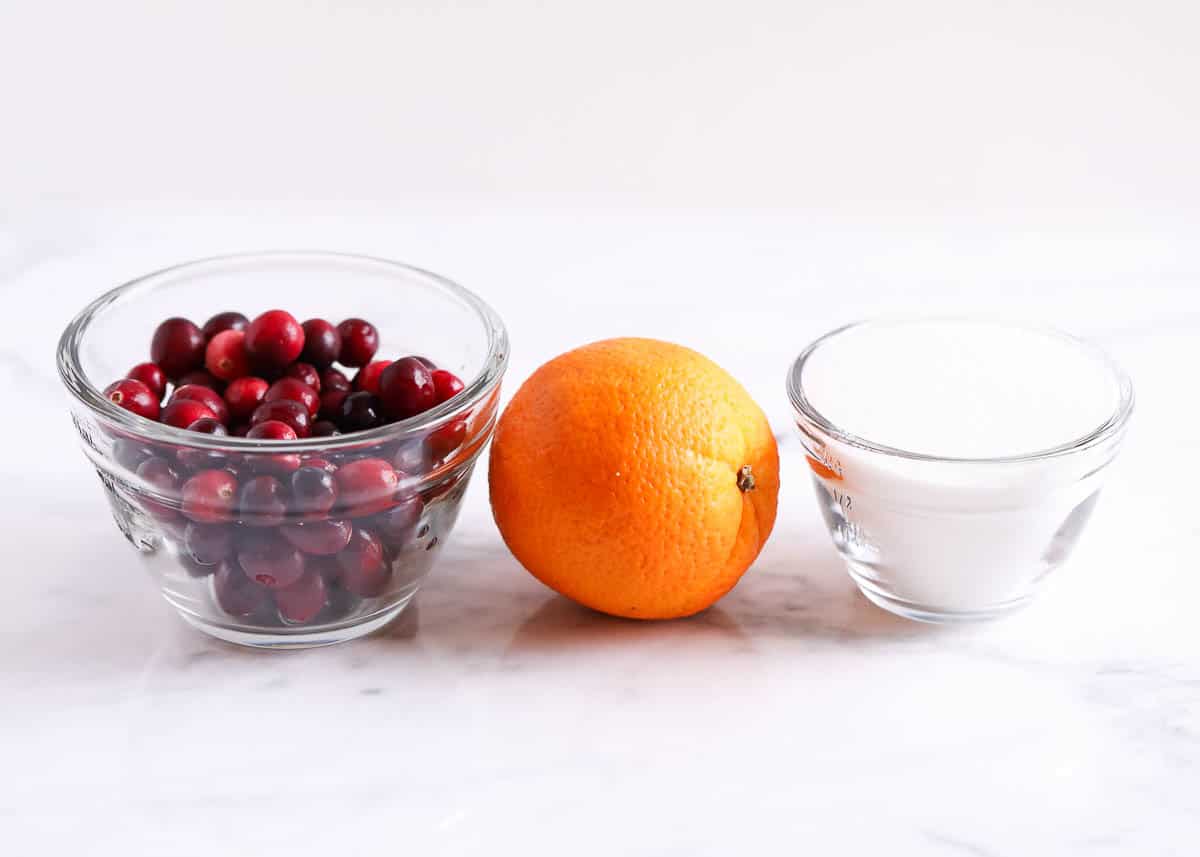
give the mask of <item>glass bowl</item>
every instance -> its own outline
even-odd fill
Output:
[[[808,346],[793,363],[786,383],[823,519],[851,576],[865,596],[880,607],[911,619],[936,623],[974,621],[998,616],[1027,604],[1050,573],[1069,557],[1093,510],[1108,467],[1121,448],[1134,403],[1131,383],[1121,369],[1099,349],[1058,331],[1017,324],[967,319],[903,319],[856,323],[831,332]],[[941,336],[974,343],[1012,338],[1031,349],[1037,344],[1061,356],[1062,365],[1086,368],[1096,383],[1065,389],[1048,380],[1047,387],[1081,414],[1081,430],[1027,451],[1021,444],[1054,431],[1034,424],[1044,415],[1037,408],[973,407],[969,395],[908,370],[902,350],[924,348]],[[999,443],[1018,453],[976,458],[937,444],[955,444],[942,438],[919,450],[921,414],[936,411],[939,403],[963,410],[962,425],[1002,435]],[[906,412],[899,424],[919,427],[908,434],[914,445],[887,444],[889,437],[865,437],[830,419],[827,403],[882,427],[893,413]],[[948,376],[970,385],[981,379],[971,346],[961,350],[933,348],[934,359],[946,362]],[[997,354],[998,365],[1010,366],[1013,357]],[[1054,367],[1042,363],[1039,368],[1048,376]],[[866,389],[881,393],[875,401]]]
[[[411,600],[449,538],[475,461],[492,434],[509,349],[501,319],[477,296],[443,277],[401,263],[368,257],[318,252],[277,252],[211,258],[168,268],[114,289],[86,306],[64,331],[58,347],[58,372],[72,396],[71,411],[85,452],[101,479],[117,525],[184,620],[214,637],[251,647],[286,648],[326,645],[359,637],[391,623]],[[417,417],[356,433],[283,442],[203,435],[144,419],[113,404],[100,391],[148,357],[150,337],[161,320],[178,315],[200,322],[219,312],[236,309],[251,318],[272,307],[285,309],[297,318],[366,318],[379,329],[379,359],[420,354],[465,380],[464,391]],[[323,467],[337,479],[339,470],[366,459],[355,471],[377,469],[397,475],[363,482],[326,512],[287,496],[290,475],[300,465]],[[216,471],[228,504],[187,504],[189,481],[205,471]],[[279,504],[250,503],[239,492],[248,479],[274,475],[285,491]]]

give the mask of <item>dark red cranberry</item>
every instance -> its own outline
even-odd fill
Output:
[[[295,378],[286,377],[277,381],[268,389],[264,401],[271,402],[282,400],[289,400],[298,402],[305,406],[310,416],[315,419],[320,407],[320,397],[314,389]]]
[[[303,460],[303,467],[317,468],[331,474],[336,472],[338,468],[333,462],[328,459],[318,455],[308,455]]]
[[[321,377],[316,367],[308,363],[298,362],[290,365],[284,372],[284,377],[289,378],[295,378],[310,387],[319,394],[321,391]]]
[[[467,435],[467,423],[464,417],[452,421],[431,432],[428,437],[428,446],[431,458],[435,462],[442,461],[461,446]]]
[[[266,380],[251,376],[234,379],[225,390],[224,398],[229,410],[231,420],[239,422],[245,422],[249,420],[254,411],[263,401],[270,385]]]
[[[160,404],[150,387],[141,381],[126,377],[111,384],[104,391],[104,396],[118,406],[137,415],[150,420],[157,420],[160,415]]]
[[[384,370],[390,365],[391,361],[385,360],[379,360],[370,363],[362,368],[355,376],[353,382],[354,391],[365,391],[377,396],[380,394],[380,378]]]
[[[413,495],[397,500],[391,508],[375,516],[372,520],[372,524],[384,540],[392,547],[398,550],[412,541],[424,509],[424,503],[419,495]]]
[[[321,386],[320,390],[324,392],[339,391],[344,391],[348,392],[352,390],[352,385],[346,375],[337,369],[330,368],[323,371],[321,375]]]
[[[251,425],[246,437],[252,439],[290,441],[298,439],[293,428],[282,421],[274,420],[268,420]]]
[[[247,538],[239,540],[237,555],[238,562],[249,578],[255,582],[272,589],[284,588],[297,581],[305,573],[305,560],[303,555],[285,539],[273,530],[262,530]]]
[[[230,428],[230,435],[236,437],[246,437],[251,427],[248,423],[239,423]]]
[[[432,464],[427,445],[420,441],[406,441],[400,443],[393,455],[392,462],[394,467],[398,472],[412,476],[419,476],[427,472]]]
[[[414,358],[406,357],[395,361],[384,370],[380,380],[381,398],[386,414],[393,419],[404,419],[421,413],[436,405],[436,391],[430,370]]]
[[[297,469],[300,465],[300,458],[298,454],[251,453],[246,456],[251,469],[258,472],[285,475]],[[246,435],[248,439],[275,441],[291,441],[297,439],[295,431],[288,424],[274,420],[268,420],[252,426]]]
[[[339,497],[338,508],[351,517],[367,515],[384,510],[390,505],[399,484],[399,476],[387,460],[376,458],[367,458],[350,462],[341,467],[334,476]]]
[[[247,376],[250,372],[250,362],[245,346],[245,332],[238,330],[227,330],[218,334],[209,341],[206,348],[205,367],[217,379],[228,382],[241,377]]]
[[[322,393],[319,412],[319,416],[326,420],[335,422],[340,419],[342,403],[351,394],[347,391],[335,390]]]
[[[348,545],[353,531],[353,525],[347,520],[312,520],[285,525],[280,529],[285,538],[297,548],[307,554],[327,556],[336,554]]]
[[[350,367],[362,367],[369,363],[378,349],[378,334],[376,328],[367,321],[353,317],[339,323],[337,330],[341,338],[341,346],[337,362]]]
[[[293,512],[304,518],[321,518],[332,509],[337,499],[337,491],[333,474],[324,468],[305,465],[296,470],[290,477],[291,508]]]
[[[413,359],[414,359],[421,363],[432,372],[439,367],[432,360],[420,355],[412,355]]]
[[[245,524],[255,527],[276,526],[283,521],[287,511],[286,495],[282,482],[271,476],[258,476],[249,480],[242,486],[238,501],[238,518]]]
[[[245,328],[245,347],[253,366],[281,371],[300,356],[305,342],[305,334],[300,325],[292,315],[282,310],[270,310],[258,316]]]
[[[337,421],[339,428],[346,433],[360,431],[376,427],[383,423],[382,404],[378,398],[367,392],[358,392],[346,396],[341,405],[341,412]]]
[[[149,487],[143,489],[143,503],[150,514],[162,521],[173,521],[178,519],[178,512],[172,504],[178,502],[180,480],[168,461],[160,457],[151,457],[142,462],[137,468],[135,475]]]
[[[367,598],[379,596],[386,587],[390,574],[381,540],[369,530],[355,528],[349,544],[337,556],[340,572],[339,579],[343,587],[350,592],[361,597]]]
[[[125,377],[140,381],[149,388],[157,400],[161,401],[165,393],[167,382],[166,375],[158,365],[149,361],[135,365]]]
[[[457,376],[447,370],[435,369],[431,373],[435,389],[435,402],[440,404],[452,398],[464,389],[464,384]]]
[[[327,368],[338,359],[342,346],[342,340],[337,328],[324,319],[309,319],[303,323],[302,328],[304,335],[304,347],[301,355],[303,360],[318,367]]]
[[[309,571],[296,582],[285,588],[274,591],[275,601],[280,616],[284,621],[295,624],[303,624],[311,621],[325,608],[328,598],[328,592],[324,578],[318,573]]]
[[[200,329],[192,322],[186,319],[175,317],[162,322],[154,332],[151,345],[151,360],[161,368],[169,379],[177,379],[186,373],[201,367],[204,361],[205,339]]]
[[[232,311],[226,311],[213,316],[202,326],[202,333],[206,341],[210,341],[220,333],[231,330],[243,331],[249,323],[248,318],[240,312]]]
[[[185,374],[176,380],[176,386],[179,387],[192,385],[206,387],[220,393],[224,390],[225,384],[210,373],[204,369],[197,369]]]
[[[176,458],[182,466],[192,470],[198,470],[216,468],[220,467],[225,458],[225,454],[218,450],[182,446],[176,453]],[[228,431],[220,421],[211,417],[204,417],[190,424],[186,427],[188,431],[209,435],[215,437],[228,437]]]
[[[311,430],[312,418],[306,406],[300,402],[288,399],[278,399],[274,401],[265,401],[255,409],[251,416],[250,421],[252,426],[269,421],[279,421],[289,426],[299,438],[309,437]]]
[[[189,522],[184,530],[183,543],[186,551],[195,562],[201,565],[211,566],[222,562],[232,554],[234,542],[232,527],[224,525],[209,525]]]
[[[183,429],[203,418],[217,418],[217,414],[200,401],[188,399],[170,401],[161,411],[160,420],[164,424]]]
[[[190,400],[198,402],[208,408],[221,423],[228,423],[230,419],[229,409],[223,397],[213,389],[198,385],[185,385],[177,388],[172,394],[169,400],[169,404],[185,400]]]
[[[217,437],[221,437],[228,436],[229,433],[225,425],[215,418],[203,418],[187,426],[187,430]]]
[[[270,593],[262,586],[249,579],[234,561],[220,564],[215,574],[213,583],[216,602],[221,609],[228,614],[238,617],[248,617],[263,609],[270,599]]]
[[[219,469],[211,469],[199,472],[184,483],[181,493],[183,514],[192,521],[199,523],[220,523],[232,520],[238,492],[238,482],[230,471]]]
[[[309,570],[320,575],[325,580],[327,587],[332,588],[338,584],[340,577],[340,567],[335,557],[324,557],[309,554],[307,561]]]
[[[342,434],[334,422],[327,420],[319,420],[312,425],[311,436],[316,437],[330,437]]]

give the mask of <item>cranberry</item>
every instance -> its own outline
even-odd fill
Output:
[[[205,341],[201,330],[192,322],[184,318],[174,317],[162,322],[154,332],[151,345],[151,360],[159,366],[169,378],[176,379],[188,372],[203,366]]]
[[[227,562],[221,564],[216,571],[213,583],[216,602],[221,609],[228,614],[239,617],[249,617],[256,613],[268,603],[270,595],[266,589],[249,579],[235,563]]]
[[[432,465],[426,444],[419,441],[407,441],[400,444],[393,455],[392,462],[395,469],[401,473],[412,476],[425,473]]]
[[[371,514],[386,509],[391,503],[399,483],[399,476],[388,461],[377,458],[368,458],[351,462],[341,467],[334,476],[339,496],[339,507],[352,517]]]
[[[186,385],[177,388],[172,394],[168,404],[186,400],[196,401],[208,408],[221,423],[228,423],[230,418],[229,408],[222,396],[213,389],[198,385]]]
[[[184,530],[183,543],[188,554],[196,563],[207,566],[216,565],[232,555],[234,541],[232,528],[224,525],[212,525],[189,522]]]
[[[460,447],[466,438],[467,430],[467,423],[465,418],[458,418],[434,430],[428,437],[428,447],[433,461],[438,462],[443,460]]]
[[[179,478],[167,460],[160,457],[151,457],[142,462],[137,468],[135,475],[149,487],[142,490],[144,494],[143,502],[150,514],[162,521],[172,521],[178,519],[178,513],[171,504],[178,500]]]
[[[331,368],[325,370],[321,375],[321,385],[320,390],[325,392],[336,391],[344,391],[348,392],[352,390],[352,385],[346,375],[339,370]]]
[[[438,365],[428,358],[420,355],[411,355],[415,360],[419,362],[431,371],[438,369]]]
[[[436,391],[430,370],[411,356],[394,361],[383,373],[380,380],[381,392],[380,396],[387,414],[394,419],[404,419],[421,413],[436,405]]]
[[[336,554],[348,545],[353,531],[353,526],[349,521],[339,520],[312,520],[285,525],[280,531],[291,544],[306,554],[328,556]]]
[[[248,375],[250,371],[250,364],[245,345],[245,332],[238,330],[226,330],[218,334],[209,341],[206,350],[205,365],[208,371],[219,380],[230,381]]]
[[[337,491],[333,474],[328,470],[306,464],[292,474],[290,480],[292,511],[305,518],[319,518],[325,515],[334,505],[337,499]]]
[[[355,528],[349,544],[337,556],[340,573],[339,578],[343,587],[350,592],[361,597],[367,598],[379,596],[386,587],[390,573],[385,557],[382,543],[376,535],[368,530]]]
[[[249,464],[254,471],[284,475],[297,469],[300,465],[299,454],[277,454],[255,453],[248,456]],[[296,432],[287,424],[273,419],[253,425],[246,434],[247,439],[290,441],[297,439]]]
[[[320,456],[311,455],[304,457],[303,464],[304,467],[317,468],[331,474],[336,472],[338,468],[333,462],[326,458]]]
[[[282,310],[270,310],[258,316],[245,328],[245,347],[251,361],[256,366],[281,370],[299,357],[304,346],[305,336],[303,329],[292,315]]]
[[[110,384],[104,391],[104,396],[118,406],[137,415],[150,420],[158,420],[160,413],[160,406],[159,401],[149,386],[141,381],[130,378],[125,378]]]
[[[307,560],[309,570],[318,574],[325,580],[327,587],[332,588],[338,584],[340,577],[340,567],[335,557],[323,557],[309,554]]]
[[[353,387],[355,391],[366,391],[378,396],[380,392],[380,377],[385,369],[390,365],[391,361],[382,360],[371,362],[356,374],[353,381]]]
[[[238,483],[235,477],[227,470],[212,469],[199,472],[184,483],[181,494],[183,514],[189,519],[198,523],[219,523],[232,520],[237,496]]]
[[[319,420],[312,425],[311,436],[316,437],[330,437],[342,434],[334,422],[327,420]]]
[[[212,316],[202,327],[202,333],[206,341],[210,341],[220,333],[232,330],[237,331],[243,331],[249,323],[248,318],[240,312],[232,311],[225,311]]]
[[[322,394],[319,412],[319,416],[329,421],[337,421],[341,416],[341,409],[343,401],[351,394],[349,392],[340,390],[333,390]]]
[[[132,379],[145,383],[159,402],[164,397],[167,381],[165,374],[157,364],[150,362],[145,362],[136,365],[127,373],[126,377]]]
[[[311,621],[325,608],[328,598],[328,593],[324,579],[320,574],[310,571],[293,584],[274,593],[275,601],[280,616],[285,622],[301,624]]]
[[[176,386],[179,387],[191,385],[207,387],[219,393],[223,391],[225,385],[206,370],[202,369],[196,369],[182,376],[176,380]]]
[[[274,531],[264,530],[240,541],[237,554],[238,562],[249,578],[255,582],[272,589],[284,588],[299,580],[305,571],[305,560],[303,555]]]
[[[290,365],[284,372],[284,377],[289,378],[295,378],[310,387],[319,394],[321,391],[321,377],[316,367],[308,363],[298,362]]]
[[[382,537],[394,548],[399,549],[411,541],[424,510],[424,503],[418,494],[398,500],[390,509],[377,515],[372,519],[373,525]]]
[[[326,320],[313,318],[304,322],[302,328],[304,335],[304,346],[301,356],[307,362],[322,368],[328,367],[338,359],[342,346],[342,340],[337,328]]]
[[[308,411],[310,417],[315,418],[320,408],[320,398],[315,390],[297,379],[285,377],[271,385],[266,394],[264,402],[272,402],[282,400],[289,400],[301,403]]]
[[[270,476],[258,476],[249,480],[242,486],[238,501],[238,517],[245,524],[256,527],[276,526],[283,521],[287,511],[284,488],[277,478]]]
[[[237,437],[246,437],[251,427],[248,423],[239,423],[230,428],[230,435]]]
[[[378,398],[367,392],[351,393],[343,399],[337,421],[339,428],[346,433],[360,431],[376,427],[383,423],[382,404]]]
[[[339,324],[337,330],[341,338],[341,346],[337,361],[348,367],[360,367],[368,364],[378,349],[378,334],[374,326],[362,319],[352,318],[343,321]]]
[[[452,398],[464,389],[464,384],[457,376],[447,370],[435,369],[431,373],[435,389],[435,402],[440,404]]]
[[[304,438],[310,436],[312,419],[306,406],[300,402],[288,399],[278,399],[274,401],[265,401],[255,409],[251,416],[250,421],[252,426],[268,421],[276,421],[283,422],[294,431],[297,437]]]
[[[178,428],[185,429],[198,420],[205,418],[218,418],[216,414],[202,402],[190,399],[180,399],[169,402],[162,410],[160,419],[162,423]]]
[[[134,440],[126,438],[116,438],[112,446],[112,457],[124,468],[134,472],[140,464],[153,454],[151,450]]]
[[[225,458],[225,454],[218,450],[188,447],[178,448],[176,459],[187,469],[197,470],[220,467]],[[220,421],[211,417],[204,417],[190,424],[186,427],[188,431],[219,437],[228,436],[228,431]]]
[[[240,422],[248,421],[255,410],[262,402],[270,385],[266,380],[256,377],[248,376],[235,379],[229,385],[225,391],[224,398],[229,410],[231,419]]]

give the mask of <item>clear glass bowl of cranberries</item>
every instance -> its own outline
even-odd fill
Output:
[[[476,459],[492,434],[508,349],[505,329],[496,313],[474,294],[438,275],[383,259],[327,253],[263,253],[201,260],[156,272],[115,289],[92,302],[71,322],[59,342],[58,363],[85,452],[101,478],[117,524],[184,620],[214,636],[238,644],[275,648],[325,645],[358,637],[389,624],[408,604],[447,541]]]

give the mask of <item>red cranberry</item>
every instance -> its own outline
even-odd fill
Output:
[[[297,379],[311,388],[319,394],[321,391],[321,377],[316,367],[308,363],[299,362],[291,364],[285,371],[284,377]]]
[[[311,436],[316,437],[330,437],[342,434],[334,422],[327,420],[319,420],[312,425]]]
[[[104,391],[104,396],[118,406],[135,414],[150,420],[157,420],[160,415],[160,404],[150,387],[141,381],[130,378],[125,378],[110,384]]]
[[[230,428],[230,434],[235,437],[246,437],[251,427],[248,423],[239,423]]]
[[[348,392],[352,390],[352,385],[346,375],[337,369],[330,368],[321,373],[321,385],[320,390],[325,392],[336,391],[344,391]]]
[[[391,361],[381,360],[371,362],[356,374],[353,381],[353,387],[355,391],[365,391],[377,396],[380,394],[380,377],[385,369],[390,365]]]
[[[246,456],[252,469],[260,472],[284,475],[296,470],[300,465],[299,454],[279,454],[253,453]],[[297,439],[296,432],[287,424],[273,419],[253,425],[246,434],[247,439],[289,441]]]
[[[432,360],[420,355],[412,355],[412,357],[431,371],[435,370],[439,367]]]
[[[318,574],[325,580],[327,587],[331,588],[339,584],[340,576],[340,567],[335,557],[324,557],[309,554],[307,559],[307,563],[310,570]]]
[[[434,462],[442,461],[461,446],[467,435],[467,423],[465,418],[458,418],[432,431],[428,437],[428,445],[431,457]]]
[[[305,560],[303,555],[274,531],[264,530],[240,541],[237,553],[237,560],[248,577],[255,582],[272,589],[284,588],[299,580],[305,571]]]
[[[331,474],[337,472],[338,466],[328,459],[317,455],[308,455],[303,460],[303,467],[317,468]]]
[[[201,330],[192,322],[186,319],[175,317],[162,322],[154,332],[151,345],[151,360],[159,366],[169,378],[176,379],[188,372],[203,366],[205,341]]]
[[[277,478],[270,476],[258,476],[249,480],[242,486],[238,501],[238,517],[245,524],[256,527],[276,526],[283,521],[287,511],[284,488]]]
[[[352,525],[349,521],[339,520],[312,520],[285,525],[281,529],[282,534],[295,547],[307,554],[327,556],[336,554],[348,545],[353,531]]]
[[[206,348],[205,367],[217,379],[227,382],[248,375],[250,371],[250,364],[245,345],[245,332],[238,330],[226,330],[218,334],[210,340]]]
[[[384,370],[380,380],[381,393],[380,397],[387,415],[394,419],[404,419],[422,413],[436,404],[436,391],[430,370],[417,360],[411,357],[405,357],[394,362]]]
[[[332,509],[337,499],[337,491],[333,474],[324,468],[306,464],[293,473],[290,479],[291,509],[303,518],[321,518]]]
[[[177,388],[172,394],[169,400],[169,404],[185,400],[190,400],[198,402],[208,408],[221,423],[228,423],[230,418],[229,408],[222,396],[213,389],[197,385],[186,385]]]
[[[309,319],[303,323],[302,328],[304,335],[304,347],[301,355],[304,361],[323,368],[328,367],[338,359],[342,346],[342,340],[337,328],[324,319]]]
[[[270,310],[258,316],[245,328],[245,348],[253,365],[281,370],[299,357],[304,346],[305,336],[303,329],[292,315],[282,310]]]
[[[411,476],[418,476],[428,471],[432,464],[426,443],[419,441],[401,442],[393,455],[392,462],[395,469],[401,473]]]
[[[158,401],[162,399],[165,393],[167,381],[165,374],[155,363],[147,362],[135,365],[125,377],[140,381],[150,389]]]
[[[289,426],[299,438],[309,437],[311,430],[312,419],[306,406],[300,402],[288,399],[278,399],[273,401],[265,401],[255,409],[251,416],[250,421],[252,426],[268,421],[277,421],[282,422]]]
[[[232,555],[234,541],[232,528],[224,525],[209,525],[189,522],[184,530],[183,543],[186,551],[195,562],[207,566],[216,565]]]
[[[178,519],[178,513],[171,503],[178,501],[179,478],[166,459],[159,457],[151,457],[142,462],[137,468],[135,475],[149,487],[143,490],[142,502],[150,514],[162,521],[173,521]]]
[[[248,421],[255,410],[262,402],[270,385],[264,379],[250,376],[234,379],[225,390],[224,398],[229,410],[231,419],[240,422]]]
[[[197,386],[207,387],[219,393],[223,391],[225,384],[206,370],[202,369],[197,369],[185,374],[176,380],[176,386],[179,387],[192,385]]]
[[[335,422],[340,419],[342,403],[350,394],[348,391],[335,390],[322,394],[319,415],[326,420]]]
[[[390,573],[386,560],[382,543],[376,535],[368,530],[355,528],[349,544],[337,556],[340,573],[339,578],[343,587],[350,592],[361,597],[367,598],[379,596],[386,587]]]
[[[435,369],[431,373],[435,389],[435,402],[440,404],[452,398],[464,389],[464,384],[457,376],[447,370]]]
[[[212,316],[203,326],[202,333],[206,341],[210,341],[220,333],[231,330],[241,331],[245,329],[249,321],[246,316],[239,312],[233,311],[226,311]]]
[[[196,470],[208,469],[220,467],[225,458],[224,452],[217,450],[187,447],[179,447],[176,457],[180,464],[189,469]],[[228,436],[228,431],[220,421],[211,417],[204,417],[190,424],[186,427],[188,431],[219,437]]]
[[[217,414],[200,401],[189,399],[172,400],[161,411],[160,422],[178,428],[185,429],[198,420],[205,418],[211,418],[218,419]]]
[[[288,623],[302,624],[312,621],[325,607],[329,596],[324,578],[320,574],[311,571],[289,586],[275,591],[275,601],[280,617]]]
[[[229,471],[217,469],[203,470],[185,482],[181,493],[183,514],[189,519],[198,523],[219,523],[232,520],[237,496],[238,483],[235,477]]]
[[[424,503],[419,495],[413,495],[399,500],[389,509],[375,516],[372,520],[372,524],[387,543],[397,550],[410,543],[415,533],[424,509]]]
[[[337,421],[339,428],[346,433],[361,431],[376,427],[383,423],[382,404],[378,398],[366,392],[351,393],[343,399]]]
[[[220,565],[215,573],[213,583],[216,602],[221,609],[228,614],[238,617],[251,617],[268,603],[270,595],[266,589],[248,578],[234,562],[225,562]]]
[[[337,361],[348,367],[360,367],[368,364],[378,349],[378,334],[374,326],[362,319],[352,318],[341,322],[337,329],[341,339],[341,347]]]
[[[271,385],[266,394],[264,401],[271,402],[282,400],[289,400],[298,402],[305,406],[310,416],[315,418],[320,408],[320,398],[315,390],[297,379],[285,377]]]
[[[399,476],[388,461],[377,458],[368,458],[351,462],[341,467],[334,476],[339,496],[339,507],[352,517],[371,514],[386,509],[391,503],[399,483]]]

